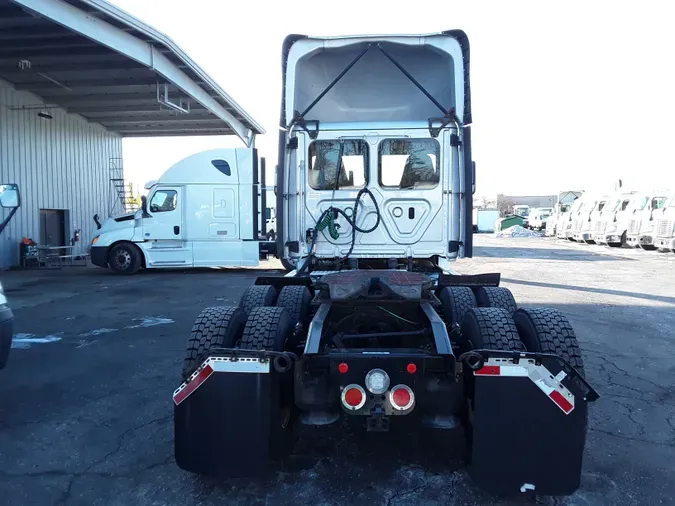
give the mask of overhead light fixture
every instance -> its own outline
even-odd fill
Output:
[[[37,115],[38,117],[49,120],[53,119],[53,116],[46,112],[40,111]]]

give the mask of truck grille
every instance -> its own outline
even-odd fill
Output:
[[[628,231],[627,233],[630,235],[639,233],[640,227],[640,220],[638,219],[632,219],[629,224]]]
[[[657,223],[657,237],[671,237],[673,230],[673,221],[664,219],[659,219]]]
[[[593,232],[600,233],[604,232],[605,224],[606,223],[599,219],[594,221],[592,228]]]
[[[574,227],[574,231],[577,232],[581,231],[583,220],[581,219],[579,219],[575,222]]]

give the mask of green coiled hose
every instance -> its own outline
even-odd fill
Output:
[[[335,212],[332,212],[332,208],[327,212],[323,213],[323,218],[318,222],[316,226],[316,230],[320,232],[327,228],[330,236],[333,240],[337,240],[339,238],[339,234],[338,230],[339,226],[335,221]]]

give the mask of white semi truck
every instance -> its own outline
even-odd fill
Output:
[[[656,234],[655,246],[660,250],[666,252],[675,252],[675,191],[669,195],[666,205],[658,216],[656,224]]]
[[[517,494],[529,490],[541,494],[571,494],[579,487],[587,424],[587,404],[598,396],[585,380],[581,354],[571,323],[556,309],[518,307],[509,289],[500,286],[500,274],[460,275],[451,269],[453,259],[472,256],[472,199],[475,177],[471,153],[471,108],[468,37],[460,30],[432,34],[318,38],[292,34],[282,48],[282,94],[277,182],[277,245],[280,256],[298,268],[286,275],[261,276],[244,293],[238,306],[207,308],[198,316],[187,344],[183,373],[173,394],[175,454],[179,467],[192,472],[225,475],[261,472],[292,449],[296,424],[310,425],[319,435],[323,425],[354,425],[368,432],[383,432],[406,421],[442,432],[465,428],[470,477],[480,486],[497,494]]]
[[[628,223],[631,203],[633,202],[636,192],[634,191],[625,191],[611,196],[601,213],[593,225],[593,240],[598,244],[607,245],[611,247],[620,247],[626,244]]]
[[[205,151],[188,157],[172,166],[156,181],[147,183],[148,197],[143,199],[142,208],[134,212],[106,219],[95,233],[90,249],[92,263],[122,274],[133,274],[141,268],[214,267],[257,266],[260,259],[274,253],[276,245],[263,240],[267,234],[262,226],[266,217],[258,210],[266,209],[264,185],[264,164],[259,161],[255,148],[234,148]]]
[[[627,233],[627,245],[634,247],[639,247],[646,250],[654,250],[658,248],[655,242],[657,230],[655,226],[659,212],[665,205],[668,199],[670,192],[667,190],[653,190],[643,194],[631,211]]]
[[[578,199],[583,193],[583,191],[575,191],[569,190],[565,191],[559,192],[556,203],[553,208],[553,212],[546,221],[546,236],[554,237],[558,235],[558,232],[566,226],[566,220],[569,216],[570,210],[574,201]]]

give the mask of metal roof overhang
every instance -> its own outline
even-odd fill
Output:
[[[182,136],[191,135],[236,135],[248,146],[252,146],[255,135],[264,133],[263,129],[170,39],[132,16],[103,0],[0,0],[0,77],[16,87],[39,96],[46,105],[41,108],[59,107],[82,116],[126,137]]]

